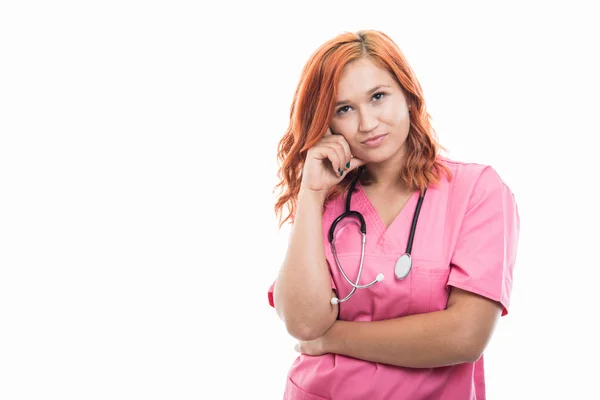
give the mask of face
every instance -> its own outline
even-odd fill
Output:
[[[334,116],[330,124],[333,133],[343,135],[350,146],[353,155],[369,163],[381,163],[402,156],[410,125],[410,120],[407,103],[401,87],[387,70],[380,67],[368,58],[361,58],[346,65],[342,72],[338,87]]]

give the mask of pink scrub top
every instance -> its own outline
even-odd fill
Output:
[[[397,258],[405,252],[413,216],[420,192],[414,192],[399,214],[387,229],[359,183],[351,198],[351,209],[363,214],[367,228],[364,262],[360,285],[373,281],[380,272],[386,278],[368,289],[358,289],[347,302],[340,303],[339,319],[349,321],[376,321],[441,310],[446,308],[451,285],[499,302],[503,307],[502,316],[507,315],[519,232],[519,214],[513,194],[491,166],[453,161],[441,157],[440,161],[451,170],[454,179],[449,183],[443,175],[439,186],[429,186],[421,208],[412,249],[413,267],[405,280],[395,279],[394,268]],[[316,356],[299,355],[289,370],[284,399],[292,400],[344,399],[412,399],[485,399],[483,356],[476,362],[433,368],[408,368],[367,361],[336,354]],[[336,229],[335,244],[340,263],[351,281],[357,277],[361,248],[361,237],[357,225],[350,223]],[[326,256],[332,280],[332,286],[341,300],[352,289],[339,271],[327,238],[329,228],[335,218],[344,212],[346,193],[327,203],[323,219],[323,236]],[[269,304],[273,306],[273,282],[268,292]]]

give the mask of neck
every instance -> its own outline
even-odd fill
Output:
[[[370,163],[366,165],[365,177],[366,183],[374,189],[381,190],[400,190],[404,191],[408,189],[406,185],[402,183],[399,177],[402,163],[402,157],[400,156],[394,156],[389,159],[379,163]]]

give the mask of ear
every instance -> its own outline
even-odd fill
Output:
[[[413,108],[417,109],[416,108],[415,106],[414,108],[414,104],[413,98],[410,94],[403,90],[403,92],[406,104],[407,104],[408,111],[411,112]]]

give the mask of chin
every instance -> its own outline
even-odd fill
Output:
[[[365,151],[363,157],[357,156],[361,159],[367,163],[375,164],[382,163],[394,157],[402,149],[384,148],[380,148],[378,149],[374,149]]]

